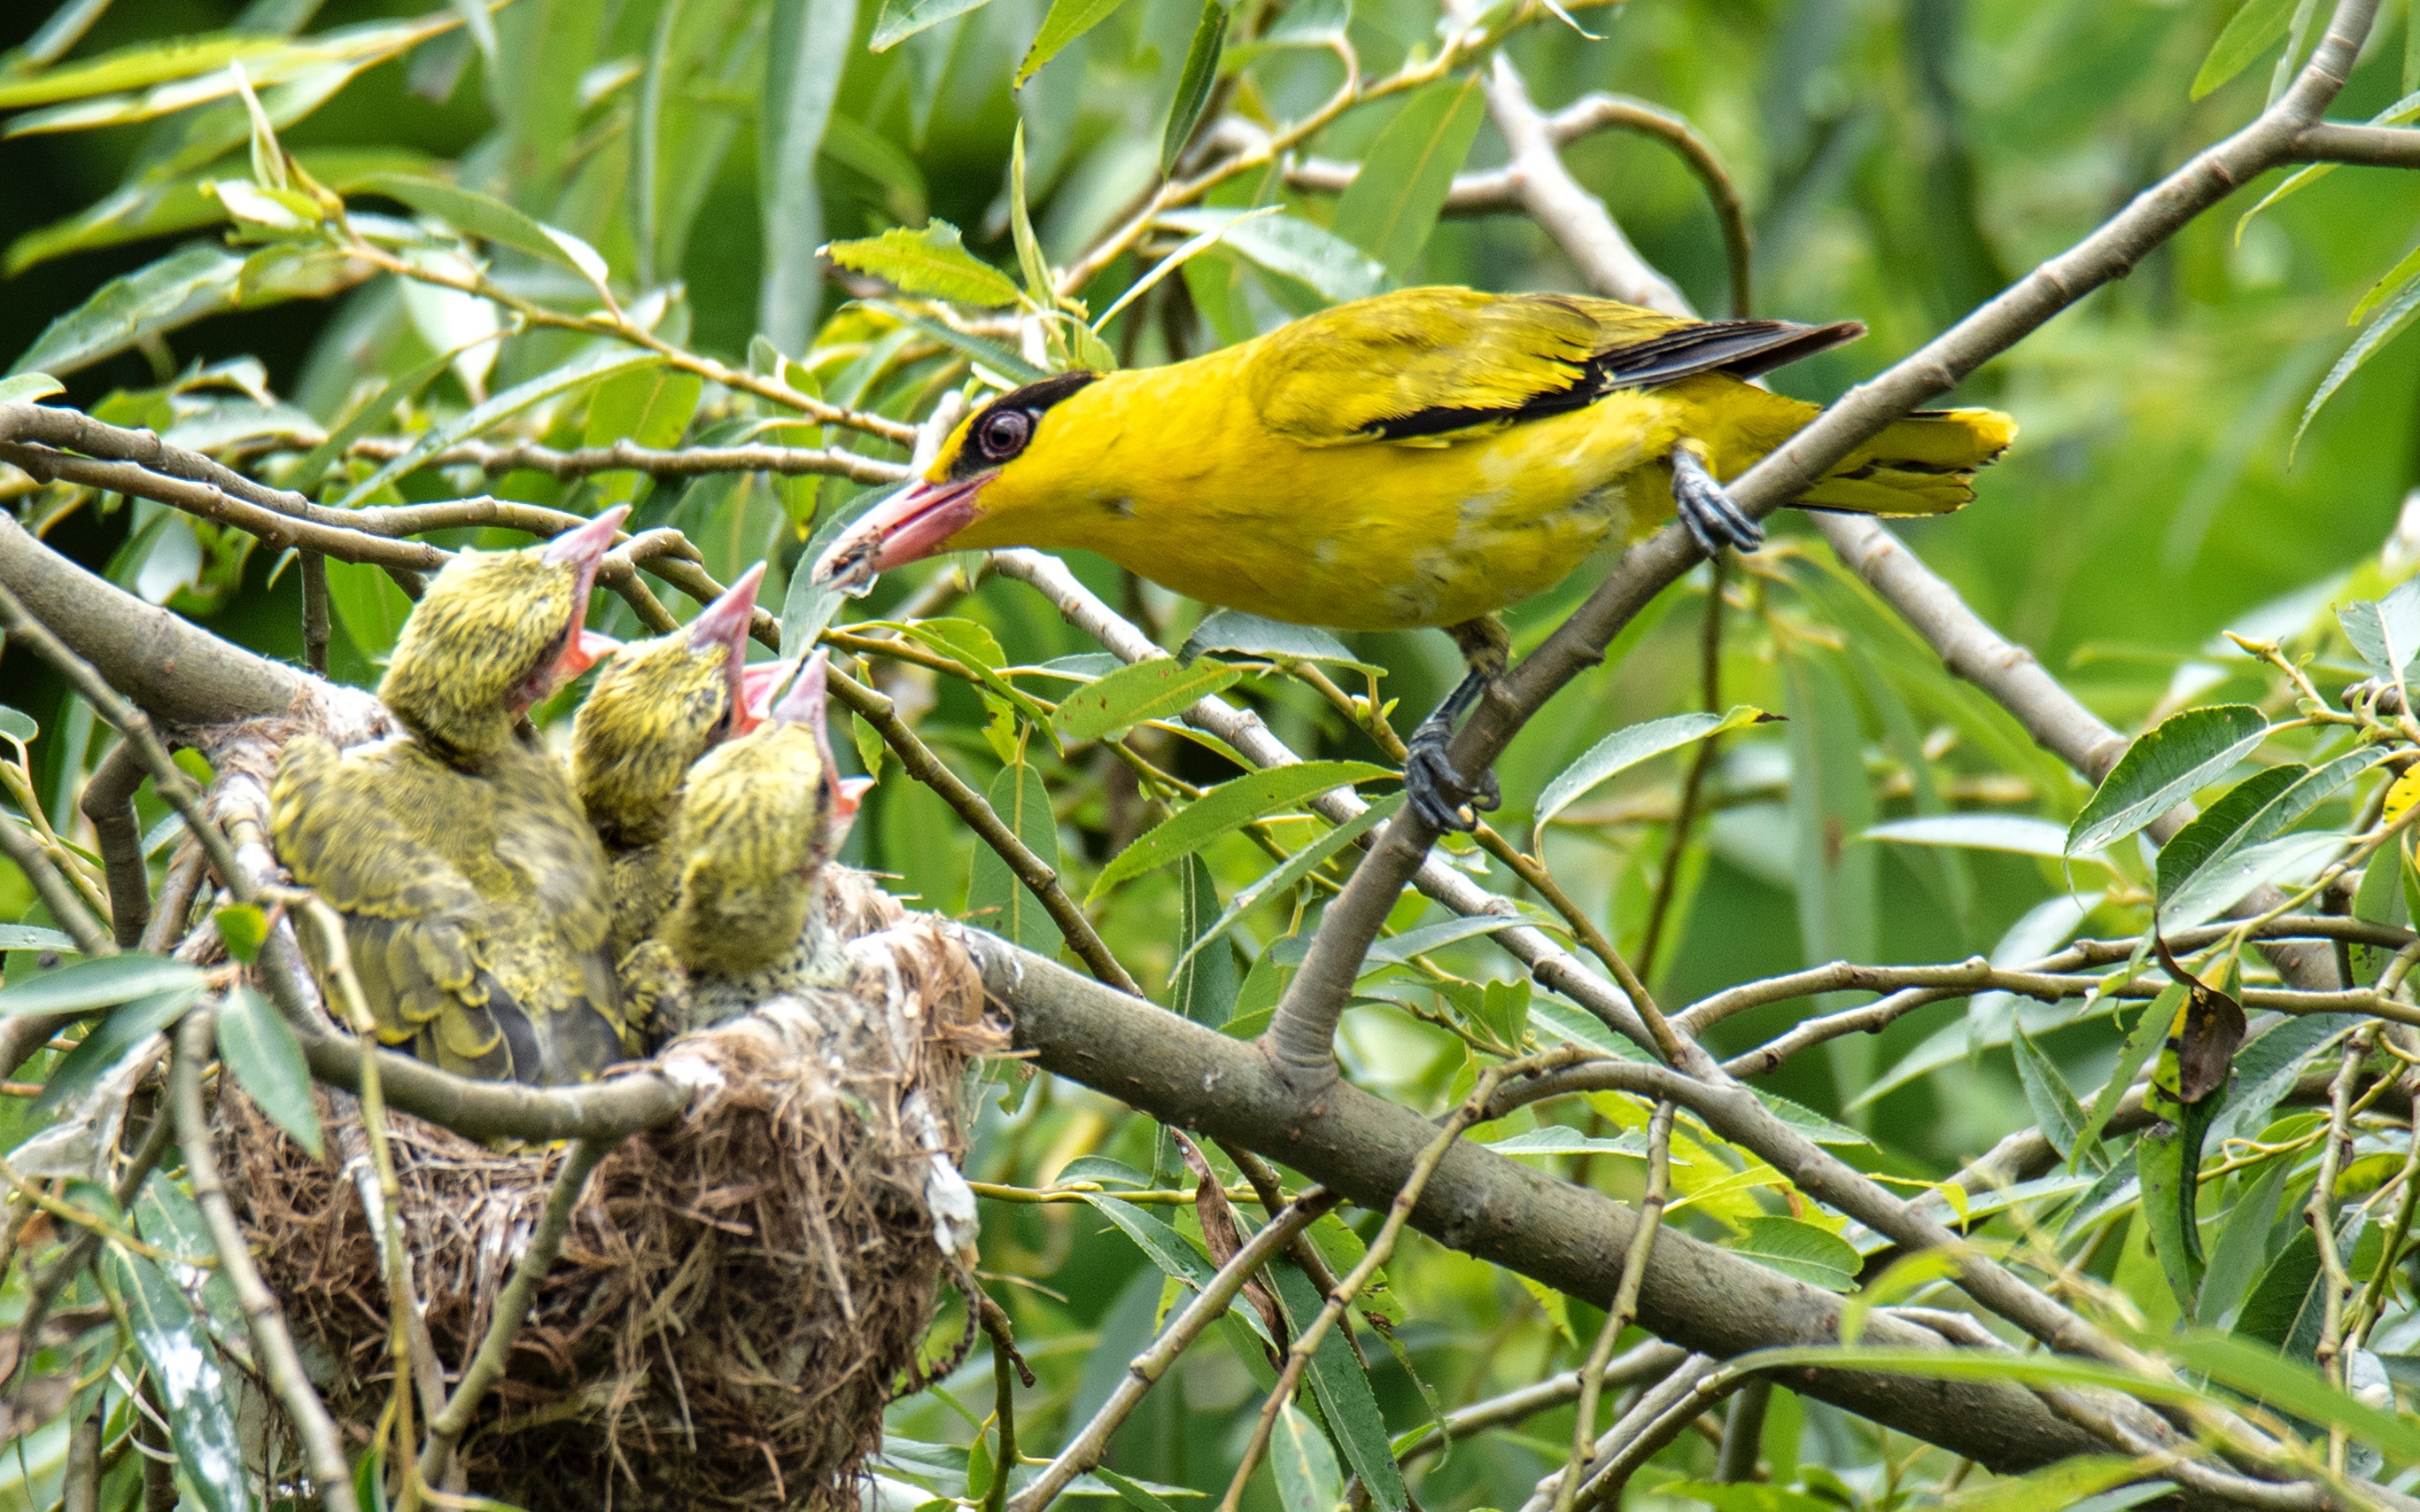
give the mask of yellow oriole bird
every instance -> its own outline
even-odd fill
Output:
[[[1493,799],[1493,779],[1466,783],[1444,757],[1454,721],[1501,671],[1508,647],[1494,611],[1558,583],[1606,537],[1639,538],[1677,513],[1705,552],[1759,547],[1763,535],[1722,487],[1807,423],[1819,407],[1756,388],[1747,378],[1862,335],[1856,321],[1813,326],[1777,320],[1692,321],[1600,299],[1427,286],[1336,306],[1236,346],[1171,365],[1106,374],[1069,372],[1007,393],[974,410],[943,445],[928,472],[861,517],[816,563],[818,579],[861,592],[879,571],[943,550],[1014,546],[1089,549],[1186,595],[1279,620],[1352,629],[1449,627],[1471,673],[1415,735],[1405,782],[1413,803],[1438,827],[1468,829]],[[1886,515],[1946,514],[1973,499],[1972,475],[2009,444],[2014,422],[1990,409],[1954,409],[1908,416],[1856,451],[1795,501],[1803,507]]]
[[[678,884],[678,861],[669,842],[680,807],[682,785],[693,764],[712,747],[755,727],[760,716],[751,711],[750,686],[773,678],[793,664],[745,665],[746,643],[764,563],[752,566],[681,631],[621,647],[582,704],[574,722],[571,768],[574,789],[609,857],[613,918],[608,949],[617,964],[636,943],[653,933]]]
[[[707,751],[689,773],[673,847],[678,857],[677,893],[656,940],[687,979],[665,1031],[707,1027],[783,994],[837,984],[845,975],[839,944],[823,911],[819,875],[847,834],[867,779],[840,778],[828,742],[826,654],[817,651],[799,670],[788,692],[768,712],[768,723]]]
[[[378,693],[406,733],[340,753],[320,736],[302,735],[285,746],[271,791],[275,852],[298,882],[318,891],[346,919],[351,962],[382,1041],[460,1074],[552,1085],[587,1079],[626,1053],[621,999],[605,946],[610,917],[605,854],[577,802],[563,765],[521,719],[524,713],[613,643],[582,628],[596,570],[628,508],[620,506],[543,546],[504,552],[459,551],[434,579],[404,625]]]

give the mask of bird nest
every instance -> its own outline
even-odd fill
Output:
[[[972,1057],[999,1046],[973,965],[941,923],[908,915],[863,877],[833,869],[826,899],[853,968],[848,987],[801,995],[668,1045],[661,1057],[704,1088],[679,1120],[625,1141],[599,1164],[511,1351],[506,1375],[486,1399],[456,1461],[455,1484],[530,1509],[856,1507],[863,1458],[879,1445],[882,1410],[901,1385],[919,1386],[918,1352],[935,1316],[943,1255],[927,1183],[960,1152],[962,1088]],[[365,1211],[365,1143],[357,1103],[321,1093],[328,1156],[314,1160],[239,1094],[222,1098],[220,1119],[240,1212],[331,1409],[359,1446],[372,1434],[393,1394],[387,1284]],[[473,1356],[566,1155],[561,1149],[500,1150],[406,1116],[388,1119],[409,1258],[430,1352],[454,1381]]]

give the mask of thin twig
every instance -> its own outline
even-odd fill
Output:
[[[1668,1101],[1656,1105],[1649,1123],[1648,1178],[1639,1204],[1639,1221],[1626,1257],[1618,1290],[1582,1371],[1572,1451],[1558,1485],[1554,1500],[1554,1512],[1571,1512],[1595,1448],[1598,1396],[1605,1368],[1620,1337],[1636,1319],[1638,1295],[1656,1233],[1661,1227],[1668,1188],[1670,1139],[1675,1109]]]
[[[87,955],[115,954],[116,947],[110,933],[66,876],[47,856],[35,836],[6,814],[0,812],[0,848],[26,877],[56,924],[75,941],[79,950]],[[49,1038],[46,1030],[34,1042]]]
[[[737,472],[763,472],[783,476],[836,476],[869,485],[896,484],[908,476],[908,467],[842,449],[765,445],[664,449],[646,447],[626,440],[609,445],[563,450],[534,442],[463,442],[425,458],[422,467],[474,466],[490,478],[523,470],[570,481],[606,471],[639,471],[659,480]],[[405,455],[412,443],[406,439],[366,438],[352,444],[349,455],[385,461]]]
[[[1639,948],[1638,970],[1641,977],[1652,980],[1659,948],[1678,890],[1679,877],[1700,805],[1705,783],[1717,753],[1719,736],[1709,736],[1699,742],[1686,772]],[[1722,712],[1721,658],[1728,561],[1718,556],[1709,563],[1709,585],[1699,643],[1701,709],[1716,716]]]
[[[539,1287],[559,1251],[591,1172],[618,1141],[585,1138],[572,1141],[556,1174],[546,1207],[504,1289],[498,1294],[489,1321],[472,1360],[442,1412],[432,1418],[420,1456],[418,1476],[421,1486],[443,1485],[455,1448],[468,1429],[484,1396],[504,1376],[515,1339],[529,1316]]]
[[[79,797],[79,807],[93,825],[97,851],[101,855],[108,889],[113,937],[120,949],[135,949],[146,931],[151,907],[148,877],[133,795],[145,775],[132,744],[121,740],[97,765]]]
[[[1136,1356],[1109,1396],[1060,1453],[1009,1505],[1007,1512],[1042,1512],[1074,1479],[1098,1464],[1118,1427],[1187,1347],[1229,1307],[1247,1281],[1308,1227],[1337,1205],[1338,1196],[1322,1188],[1311,1188],[1268,1220],[1140,1355]]]
[[[2346,1301],[2354,1289],[2336,1239],[2333,1203],[2336,1180],[2352,1150],[2353,1139],[2350,1108],[2354,1085],[2374,1043],[2378,1026],[2368,1025],[2347,1039],[2331,1091],[2330,1113],[2314,1183],[2304,1212],[2314,1237],[2320,1264],[2322,1323],[2314,1359],[2331,1384],[2341,1391],[2347,1385],[2342,1358]],[[2344,1474],[2348,1441],[2341,1427],[2330,1425],[2326,1460],[2332,1474]],[[2188,1173],[2189,1182],[2198,1173]]]
[[[212,1056],[212,1013],[207,1006],[189,1012],[178,1029],[169,1077],[170,1102],[187,1167],[188,1181],[248,1325],[254,1353],[301,1442],[306,1464],[326,1512],[352,1512],[356,1505],[349,1471],[336,1428],[311,1381],[275,1300],[256,1268],[223,1182],[200,1088],[201,1069]]]
[[[1028,1387],[1036,1381],[1029,1366],[1016,1349],[1006,1313],[987,1293],[978,1288],[970,1300],[977,1308],[982,1327],[991,1339],[995,1393],[995,1444],[991,1481],[982,1502],[983,1512],[1004,1512],[1009,1483],[1019,1461],[1016,1436],[1015,1388],[1020,1374]]]

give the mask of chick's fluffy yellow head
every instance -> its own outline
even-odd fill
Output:
[[[574,785],[589,819],[609,844],[627,847],[656,843],[669,835],[684,779],[698,758],[730,735],[753,726],[741,697],[745,639],[764,565],[759,563],[687,626],[667,636],[624,647],[599,679],[575,717],[572,760]]]
[[[403,625],[378,694],[406,728],[454,758],[473,758],[504,749],[520,715],[595,661],[599,638],[582,639],[585,606],[599,562],[627,509],[619,506],[596,520],[543,545],[504,552],[458,551],[429,584]]]
[[[816,875],[845,837],[855,795],[835,779],[823,719],[824,680],[820,655],[808,666],[768,726],[708,751],[689,773],[676,828],[682,875],[677,901],[662,933],[665,940],[690,972],[733,976],[753,971],[782,957],[796,943],[817,902]]]

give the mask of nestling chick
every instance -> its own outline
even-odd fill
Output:
[[[690,766],[710,748],[754,728],[761,717],[749,707],[752,682],[769,693],[769,681],[787,667],[745,668],[745,645],[764,563],[753,566],[681,631],[621,648],[575,717],[571,775],[577,795],[609,856],[613,915],[608,949],[615,961],[653,932],[678,887],[679,862],[669,842]]]
[[[845,977],[840,949],[820,908],[820,872],[846,835],[865,782],[838,779],[826,727],[826,656],[811,656],[764,728],[709,751],[691,770],[681,807],[675,846],[680,858],[678,894],[659,938],[690,977],[685,1028],[706,1027],[785,992],[837,983]]]
[[[524,713],[613,643],[582,629],[596,571],[628,509],[619,506],[551,542],[512,552],[460,551],[431,582],[401,633],[379,694],[407,734],[341,753],[317,735],[288,742],[271,792],[275,851],[299,884],[317,889],[345,917],[352,963],[382,1041],[462,1075],[550,1084],[585,1080],[626,1053],[621,998],[605,949],[609,915],[605,854],[582,812],[561,764],[520,722]]]

